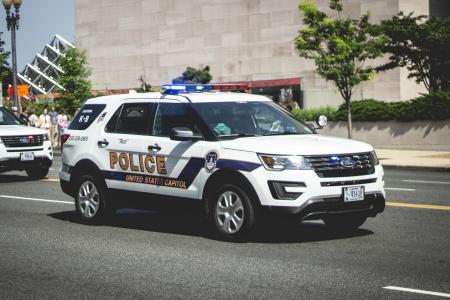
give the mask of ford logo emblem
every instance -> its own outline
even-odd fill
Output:
[[[347,157],[345,158],[340,161],[340,165],[344,167],[351,168],[349,167],[354,167],[356,164],[356,162],[351,158]]]

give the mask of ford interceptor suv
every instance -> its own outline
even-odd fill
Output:
[[[310,126],[301,123],[266,97],[232,92],[214,92],[212,86],[190,86],[168,85],[164,93],[114,95],[89,99],[73,121],[63,137],[62,167],[59,174],[62,190],[75,198],[76,210],[83,221],[92,222],[100,220],[118,207],[130,207],[140,195],[145,204],[166,195],[165,203],[182,199],[196,199],[203,202],[209,221],[223,237],[232,239],[241,237],[253,227],[262,211],[295,215],[300,220],[321,219],[333,229],[354,229],[362,225],[368,217],[373,217],[384,210],[385,200],[383,170],[371,146],[358,141],[321,136]]]
[[[40,179],[46,176],[52,163],[53,157],[53,151],[49,137],[46,131],[41,129],[25,126],[12,114],[4,108],[0,106],[0,173],[15,170],[25,170],[29,177],[33,179]]]

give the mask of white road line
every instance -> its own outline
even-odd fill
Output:
[[[35,201],[46,202],[55,203],[72,204],[72,205],[75,203],[67,201],[53,200],[37,198],[22,197],[16,196],[4,195],[0,195],[0,198],[18,199],[22,200]]]
[[[402,180],[403,182],[416,183],[424,183],[437,184],[450,185],[450,182],[442,181],[432,181],[416,180]]]
[[[416,191],[415,189],[405,188],[388,187],[387,187],[383,188],[386,190],[404,191]]]
[[[446,293],[437,292],[421,290],[417,289],[413,289],[400,287],[392,286],[391,286],[382,287],[385,289],[401,291],[415,293],[421,294],[432,295],[437,296],[450,298],[450,294]]]

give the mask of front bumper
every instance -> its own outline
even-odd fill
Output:
[[[286,207],[268,206],[267,209],[271,212],[277,214],[288,214],[293,215],[302,220],[311,220],[322,219],[327,216],[339,214],[356,214],[363,215],[367,217],[374,217],[379,213],[383,212],[385,207],[385,197],[381,194],[369,194],[371,195],[366,195],[363,201],[344,202],[342,198],[335,198],[315,199],[309,200],[299,207]]]
[[[21,171],[31,167],[50,167],[52,163],[53,157],[53,151],[50,142],[45,141],[42,146],[33,147],[7,148],[3,146],[5,145],[0,145],[0,173],[15,170]],[[34,156],[34,159],[30,161],[20,161],[20,154],[25,152],[33,152]]]
[[[320,178],[313,170],[295,171],[283,171],[279,172],[266,170],[262,167],[250,172],[244,174],[255,189],[262,206],[268,208],[269,211],[300,215],[301,218],[309,218],[325,214],[336,213],[348,213],[360,211],[373,215],[383,211],[384,207],[385,199],[384,183],[383,178],[384,172],[381,165],[377,165],[373,174],[357,176]],[[348,203],[344,203],[343,198],[343,188],[350,186],[364,186],[365,197],[363,201],[357,201]],[[280,196],[279,188],[274,188],[273,183],[281,183],[291,193],[286,193]]]

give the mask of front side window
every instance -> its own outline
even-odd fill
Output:
[[[201,134],[199,128],[198,123],[196,117],[192,112],[191,108],[185,103],[160,103],[156,112],[154,125],[153,130],[153,134],[156,136],[169,137],[173,128],[178,127],[185,127],[190,129],[196,134]]]
[[[298,134],[313,134],[312,130],[281,109],[275,104],[271,102],[212,102],[208,103],[198,103],[192,104],[207,124],[218,137],[249,136],[256,136]]]
[[[121,106],[111,118],[106,127],[106,132],[117,133],[135,134],[142,135],[149,135],[150,133],[151,116],[152,112],[153,104],[149,103],[129,103]]]
[[[0,108],[0,125],[21,125],[21,124],[17,118],[15,117],[5,109],[1,107]]]

